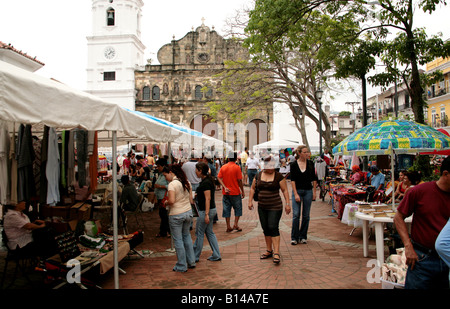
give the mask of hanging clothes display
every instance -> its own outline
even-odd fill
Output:
[[[23,201],[21,200],[29,201],[33,195],[34,196],[36,191],[34,182],[33,169],[34,153],[32,143],[32,138],[31,125],[27,124],[25,127],[22,123],[19,129],[19,135],[18,139],[19,143],[18,156],[18,201]]]
[[[41,168],[40,177],[40,182],[39,201],[41,205],[42,205],[46,204],[47,200],[47,191],[48,183],[46,173],[46,168],[48,157],[48,143],[49,129],[51,129],[47,126],[44,126],[44,131],[41,143],[41,161],[40,170]]]
[[[0,204],[7,204],[10,197],[9,174],[9,164],[10,138],[8,130],[7,124],[3,122],[0,122]]]
[[[97,188],[98,166],[99,166],[98,159],[99,161],[98,152],[98,139],[97,132],[95,131],[89,131],[89,134],[93,136],[92,151],[89,156],[89,164],[90,186],[90,190],[91,194],[94,194]]]
[[[61,153],[60,160],[61,164],[60,168],[61,168],[60,174],[61,180],[61,185],[64,189],[65,188],[67,187],[66,168],[66,147],[68,142],[66,134],[67,131],[63,131],[61,134]]]
[[[36,136],[32,136],[33,145],[33,149],[35,156],[35,157],[33,161],[33,174],[36,192],[36,193],[40,192],[40,180],[41,166],[41,148],[42,144],[40,139]]]
[[[86,179],[86,163],[88,160],[88,134],[86,130],[78,129],[76,132],[76,139],[77,159],[78,179],[78,183],[81,188],[85,186],[87,182]]]
[[[18,171],[16,155],[16,138],[15,133],[14,131],[12,135],[10,138],[10,150],[9,154],[10,166],[10,203],[14,205],[18,203],[17,187],[18,181]]]
[[[46,163],[46,174],[48,183],[47,188],[47,204],[54,206],[60,201],[59,183],[60,181],[60,156],[58,144],[58,137],[55,129],[50,127],[48,138],[47,165]]]
[[[69,141],[67,149],[67,182],[69,185],[73,185],[76,179],[75,176],[75,149],[74,144],[75,130],[70,130],[69,135]]]

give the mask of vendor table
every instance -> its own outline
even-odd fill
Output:
[[[360,189],[354,186],[348,184],[344,185],[340,184],[335,185],[331,185],[330,189],[331,188],[333,196],[333,206],[338,215],[338,219],[342,220],[342,217],[346,204],[359,200],[365,200],[367,195],[366,191]]]
[[[363,236],[363,253],[364,257],[368,257],[368,253],[369,233],[368,235],[369,222],[373,223],[375,227],[375,231],[376,249],[377,258],[380,268],[384,261],[384,234],[383,232],[385,223],[393,223],[393,218],[389,217],[375,217],[369,214],[365,214],[360,212],[356,212],[355,217],[358,219],[362,220]],[[412,216],[405,219],[405,223],[412,223]]]
[[[81,275],[89,271],[98,265],[99,272],[102,276],[104,274],[114,266],[114,261],[113,250],[104,255],[99,255],[86,259],[81,256],[74,258],[80,261],[81,269]],[[120,261],[127,256],[130,251],[130,245],[128,241],[119,242],[118,247],[118,260]],[[46,262],[60,269],[66,271],[71,269],[67,268],[65,263],[62,263],[59,255],[56,255],[49,258]],[[68,283],[66,277],[62,275],[63,282],[58,285],[53,288],[57,289]],[[86,288],[82,283],[78,284],[81,288]],[[125,273],[122,269],[121,273]]]

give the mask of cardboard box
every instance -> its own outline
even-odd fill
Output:
[[[70,219],[68,220],[81,220],[88,221],[91,217],[91,213],[92,205],[80,202],[81,203],[77,203],[70,208]]]

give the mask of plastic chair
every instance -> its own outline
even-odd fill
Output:
[[[32,284],[32,282],[26,273],[37,265],[38,260],[36,255],[29,252],[25,251],[20,248],[12,250],[8,247],[7,242],[8,244],[8,239],[5,231],[2,229],[2,238],[4,245],[7,249],[7,255],[5,259],[5,263],[4,270],[2,276],[0,288],[4,288],[3,287],[6,276],[9,262],[14,262],[16,266],[15,267],[13,277],[11,282],[7,288],[11,286],[15,282],[17,275],[18,271],[20,270],[23,276]]]

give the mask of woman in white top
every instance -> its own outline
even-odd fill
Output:
[[[182,272],[186,272],[188,268],[195,268],[195,256],[190,232],[190,228],[192,223],[193,217],[191,205],[193,202],[192,190],[191,185],[188,180],[180,165],[174,164],[163,169],[163,173],[166,179],[169,183],[168,188],[168,199],[167,203],[169,211],[169,223],[171,234],[176,252],[177,258],[177,262],[173,269],[175,271]]]
[[[24,212],[26,205],[26,201],[19,201],[14,207],[8,206],[9,209],[5,215],[3,224],[5,233],[8,240],[7,246],[12,250],[20,249],[21,252],[25,254],[32,254],[42,258],[46,258],[56,253],[56,243],[54,239],[54,233],[47,228],[45,222],[42,220],[36,220],[31,222],[29,218]]]

